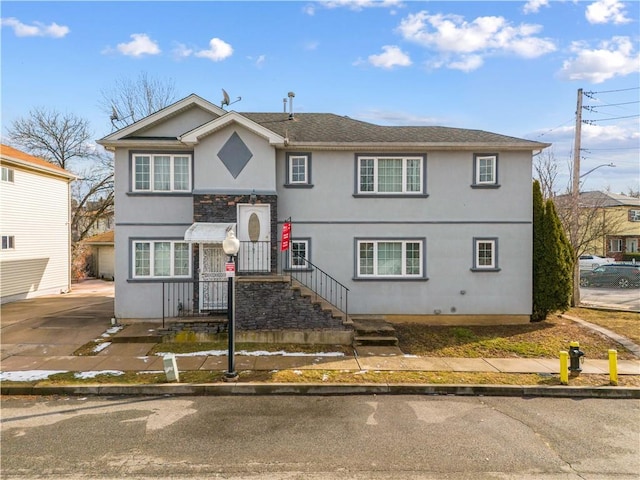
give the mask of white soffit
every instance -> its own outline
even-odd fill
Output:
[[[187,229],[184,236],[184,240],[191,243],[221,243],[226,237],[227,230],[232,229],[235,233],[236,223],[218,223],[196,222]]]

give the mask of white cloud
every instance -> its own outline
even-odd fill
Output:
[[[248,56],[247,59],[253,63],[257,68],[261,68],[264,64],[266,61],[266,55],[262,54],[264,55],[259,55],[258,57]]]
[[[367,8],[398,8],[403,7],[403,2],[400,0],[327,0],[311,4],[306,5],[303,10],[308,15],[314,15],[317,7],[322,7],[330,9],[337,8],[347,8],[354,11],[361,11]]]
[[[503,54],[512,54],[525,58],[535,58],[556,50],[556,46],[551,40],[536,36],[543,28],[539,25],[529,24],[511,25],[505,18],[495,16],[479,17],[470,22],[466,21],[463,16],[439,14],[431,15],[425,10],[415,14],[411,14],[401,21],[398,30],[405,40],[411,41],[438,52],[444,56],[443,61],[433,63],[442,64],[469,71],[482,65],[483,58],[488,55]]]
[[[176,59],[181,59],[186,58],[192,55],[194,51],[192,49],[181,43],[179,43],[173,48],[172,52],[172,56]]]
[[[0,19],[0,25],[12,28],[16,36],[21,37],[40,37],[63,38],[71,31],[67,26],[62,26],[52,22],[50,25],[45,25],[39,22],[36,22],[32,25],[27,25],[13,17],[9,17]]]
[[[481,56],[477,55],[465,55],[458,58],[458,60],[447,62],[446,63],[447,68],[469,72],[475,70],[483,65],[483,60]]]
[[[629,37],[617,36],[608,41],[603,41],[598,49],[589,49],[583,43],[573,42],[571,50],[577,55],[573,58],[565,61],[560,72],[560,77],[572,80],[584,80],[594,83],[601,83],[616,76],[623,76],[633,73],[640,72],[640,54],[634,52],[634,47]]]
[[[136,57],[147,55],[156,55],[162,52],[155,41],[152,40],[145,34],[136,33],[131,35],[132,41],[127,43],[121,43],[117,45],[117,50],[124,55]]]
[[[203,58],[207,58],[215,62],[224,60],[229,57],[233,54],[233,49],[231,45],[218,38],[212,38],[209,43],[209,50],[201,50],[195,53],[195,56]]]
[[[631,22],[631,19],[626,17],[626,12],[624,11],[625,5],[618,0],[598,0],[588,6],[585,12],[585,16],[588,21],[593,24],[603,24],[608,23],[621,24]]]
[[[368,57],[369,63],[376,67],[390,69],[397,66],[408,66],[412,63],[408,55],[401,51],[399,47],[386,45],[382,47],[383,53],[376,55],[371,55]]]
[[[536,13],[538,12],[540,8],[544,6],[548,6],[549,2],[549,0],[530,0],[523,6],[523,11],[525,14]]]

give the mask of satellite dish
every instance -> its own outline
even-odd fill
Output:
[[[223,89],[222,88],[223,98],[223,99],[221,103],[221,107],[226,106],[228,106],[230,103],[230,99],[228,93]]]

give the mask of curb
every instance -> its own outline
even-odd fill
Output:
[[[178,395],[182,396],[279,395],[311,395],[326,396],[349,395],[429,395],[476,396],[535,397],[631,399],[640,399],[640,387],[595,387],[492,385],[467,385],[383,384],[323,384],[307,383],[295,384],[275,383],[269,384],[247,383],[229,383],[225,384],[171,384],[147,385],[28,386],[0,386],[0,395],[26,395],[107,396],[124,395],[147,396],[167,396]]]

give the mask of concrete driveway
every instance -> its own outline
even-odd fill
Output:
[[[39,297],[5,304],[1,306],[0,329],[2,340],[0,348],[1,360],[13,355],[70,355],[79,347],[99,337],[109,327],[113,313],[114,283],[100,280],[89,280],[73,285],[71,293]]]
[[[623,289],[619,288],[600,288],[596,287],[588,288],[582,287],[580,290],[582,306],[589,306],[624,310],[640,312],[640,288]]]

